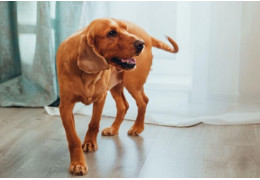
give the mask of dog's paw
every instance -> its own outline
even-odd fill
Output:
[[[93,152],[97,150],[98,148],[97,143],[96,142],[88,141],[86,143],[85,141],[82,145],[82,148],[84,152]]]
[[[78,161],[74,161],[76,162],[72,162],[70,165],[69,169],[70,173],[74,174],[75,175],[83,176],[83,175],[87,174],[88,170],[86,163],[83,161],[84,162]]]
[[[116,129],[112,127],[107,127],[109,128],[105,128],[102,132],[102,135],[105,136],[111,136],[118,135],[118,130],[116,130]]]
[[[140,127],[135,125],[133,125],[128,132],[128,135],[133,136],[138,136],[140,133],[141,135],[141,133],[144,129],[144,127]]]

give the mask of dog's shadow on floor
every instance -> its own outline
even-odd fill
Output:
[[[88,166],[88,173],[85,177],[136,177],[140,171],[141,166],[142,167],[145,154],[143,143],[144,140],[142,136],[111,136],[107,137],[102,135],[99,139],[100,144],[98,150],[93,153],[85,153]]]

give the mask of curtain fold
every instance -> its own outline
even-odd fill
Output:
[[[8,106],[16,106],[37,107],[52,103],[57,98],[57,94],[55,80],[54,57],[51,40],[51,31],[49,15],[49,2],[38,2],[37,5],[32,3],[26,8],[26,4],[14,2],[1,2],[1,12],[8,11],[7,14],[10,14],[8,22],[1,18],[1,24],[7,27],[12,34],[9,36],[1,36],[1,39],[5,37],[5,42],[1,42],[0,45],[12,44],[12,48],[8,48],[9,54],[2,54],[1,61],[6,64],[0,66],[1,68],[10,67],[14,69],[20,69],[20,73],[13,77],[10,72],[5,73],[4,70],[0,72],[1,74],[8,74],[7,78],[3,79],[0,85],[0,105],[5,107]],[[37,17],[32,17],[30,19],[37,18],[34,24],[27,24],[23,21],[19,22],[20,16],[22,12],[17,11],[21,5],[22,9],[26,9],[28,11],[33,10],[37,11]],[[36,33],[29,28],[26,28],[27,26],[36,28]],[[14,55],[16,63],[12,63],[13,59]],[[10,6],[4,10],[4,6]],[[30,29],[30,31],[26,33],[26,29]],[[0,50],[3,51],[2,46]],[[34,8],[36,9],[29,9]]]
[[[4,107],[13,106],[36,107],[41,107],[53,103],[58,97],[58,87],[56,75],[56,69],[55,56],[57,48],[63,40],[78,29],[81,16],[82,2],[0,2],[0,22],[1,20],[0,27],[1,28],[0,37],[0,106]]]
[[[1,19],[0,28],[1,28],[0,35],[0,47],[1,51],[0,56],[0,83],[5,81],[10,78],[13,78],[21,74],[21,70],[20,55],[18,45],[17,21],[16,4],[15,2],[1,2],[0,5],[0,10],[1,8],[0,15]]]

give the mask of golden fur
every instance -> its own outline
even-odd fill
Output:
[[[146,108],[148,100],[144,92],[143,86],[149,73],[153,58],[151,50],[153,46],[173,53],[178,52],[178,46],[169,36],[168,39],[173,46],[172,47],[148,35],[143,29],[132,23],[120,20],[105,18],[95,20],[88,26],[71,36],[61,43],[57,52],[57,69],[60,92],[60,105],[59,107],[62,120],[66,133],[70,154],[71,162],[69,168],[70,172],[77,175],[83,175],[87,173],[87,167],[85,157],[83,151],[90,152],[97,150],[98,146],[96,140],[103,108],[108,89],[116,101],[117,115],[113,124],[102,131],[102,135],[117,135],[120,125],[122,122],[129,106],[123,92],[124,86],[136,101],[138,108],[138,113],[137,118],[134,124],[128,132],[129,135],[139,135],[144,129],[144,121]],[[75,129],[75,124],[72,111],[76,102],[81,102],[87,105],[93,103],[93,112],[89,127],[82,145]],[[136,60],[136,65],[134,69],[130,70],[123,68],[112,60],[113,57],[119,57],[120,60],[134,57]],[[144,47],[141,52],[137,53],[137,50],[134,44],[136,41],[145,43]],[[111,32],[112,36],[107,34]]]

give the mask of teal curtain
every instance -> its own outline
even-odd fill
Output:
[[[56,73],[55,57],[57,48],[64,39],[74,32],[79,29],[83,2],[0,2],[0,89],[0,106],[4,107],[13,106],[40,107],[52,104],[58,97],[58,87]]]

